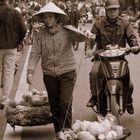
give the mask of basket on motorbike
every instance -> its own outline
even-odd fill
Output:
[[[7,123],[8,123],[13,127],[15,128],[16,125],[21,126],[32,126],[45,125],[51,123],[52,123],[52,119],[50,111],[50,107],[47,99],[47,95],[46,92],[40,92],[34,89],[28,93],[23,95],[21,100],[18,102],[14,101],[10,101],[6,107],[6,115]]]

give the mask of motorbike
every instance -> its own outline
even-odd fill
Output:
[[[112,113],[115,117],[116,115],[116,123],[120,124],[120,116],[124,114],[126,107],[126,99],[125,97],[126,95],[124,87],[124,78],[129,72],[128,62],[124,59],[121,59],[126,55],[130,54],[131,50],[131,48],[122,48],[116,45],[114,47],[110,45],[111,46],[108,45],[106,50],[102,51],[97,51],[97,54],[101,63],[102,71],[102,75],[104,75],[105,79],[102,84],[98,92],[97,99],[97,105],[93,107],[94,112],[101,114],[104,116],[109,113]]]

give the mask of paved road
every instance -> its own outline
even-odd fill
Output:
[[[74,91],[73,112],[73,122],[77,119],[82,120],[87,120],[94,121],[96,118],[96,114],[90,109],[85,106],[90,96],[89,83],[89,78],[88,74],[91,68],[92,64],[89,59],[85,58],[83,50],[84,50],[84,45],[85,44],[81,43],[79,49],[75,52],[75,56],[77,63],[77,74],[78,72],[77,80]],[[140,114],[139,107],[140,105],[139,100],[140,102],[139,89],[139,80],[140,76],[139,74],[140,64],[139,59],[140,61],[140,55],[136,56],[132,54],[131,56],[128,56],[128,58],[131,74],[132,80],[135,86],[134,94],[134,98],[135,114],[131,116],[126,113],[122,116],[122,122],[124,126],[128,127],[132,131],[132,135],[127,139],[129,140],[139,140],[140,134],[140,122],[139,118]],[[21,128],[23,127],[17,127],[16,129],[16,133],[13,132],[12,128],[8,125],[7,124],[5,133],[0,133],[0,140],[52,140],[54,136],[54,130],[52,124],[49,125],[36,127],[27,127]],[[40,90],[44,89],[44,87],[42,81],[42,76],[41,69],[38,65],[36,72],[36,75],[34,81],[33,87],[34,87]],[[0,130],[4,130],[4,126],[5,124],[4,120],[2,123],[2,118],[0,124],[1,129]],[[20,98],[22,93],[19,91],[21,94],[16,95],[15,99],[19,99]],[[26,85],[26,89],[24,86],[23,89],[25,89],[21,92],[26,92],[28,87],[28,85]],[[92,25],[86,25],[83,29],[92,27],[90,26]],[[27,73],[24,73],[21,78],[25,79],[25,74]],[[0,118],[2,115],[2,113],[0,113]],[[25,80],[23,80],[25,84]],[[19,84],[22,85],[22,83]]]

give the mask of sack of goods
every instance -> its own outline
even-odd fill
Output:
[[[66,140],[70,140],[68,139],[75,140],[125,140],[131,134],[130,130],[123,127],[115,123],[116,117],[111,114],[109,114],[104,117],[98,116],[97,117],[97,121],[92,122],[84,120],[85,121],[76,120],[74,124],[72,126],[72,130],[66,131],[61,132],[60,137],[61,135],[61,139]]]
[[[47,95],[45,91],[40,92],[35,89],[32,89],[32,90],[22,96],[22,99],[18,102],[14,101],[10,101],[6,107],[6,115],[7,121],[13,128],[15,125],[24,126],[31,126],[44,125],[48,124],[52,122],[52,116],[51,118],[50,108]]]

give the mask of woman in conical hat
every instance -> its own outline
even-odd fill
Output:
[[[33,74],[34,76],[35,69],[40,58],[41,58],[41,64],[43,72],[43,78],[47,91],[53,120],[54,127],[56,134],[64,129],[71,129],[72,119],[72,104],[73,90],[76,77],[76,62],[75,62],[73,49],[71,44],[75,38],[75,35],[79,37],[80,33],[75,34],[74,35],[75,31],[71,31],[71,28],[67,29],[67,28],[63,26],[65,22],[68,18],[66,14],[59,8],[53,3],[52,2],[41,8],[39,12],[35,14],[32,18],[39,21],[44,23],[44,26],[40,29],[38,33],[34,34],[33,40],[33,44],[30,55],[27,70],[27,82],[32,85]]]
[[[58,16],[59,21],[58,19],[57,21],[58,23],[65,28],[67,29],[65,30],[69,30],[69,31],[75,38],[75,34],[78,40],[76,41],[83,42],[85,40],[85,36],[83,32],[80,30],[71,25],[65,25],[65,24],[69,19],[68,15],[62,10],[53,3],[51,2],[50,2],[42,8],[36,13],[32,16],[32,20],[35,21],[42,23],[43,23],[47,24],[44,21],[44,17],[42,16],[46,14],[44,13],[53,13],[57,16]]]

